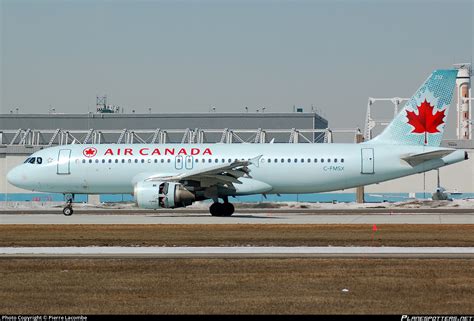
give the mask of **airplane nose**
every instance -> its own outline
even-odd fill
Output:
[[[14,168],[8,172],[7,177],[6,177],[8,182],[13,185],[19,187],[20,187],[21,183],[21,170],[17,167]]]

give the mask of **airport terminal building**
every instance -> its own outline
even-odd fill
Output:
[[[125,114],[113,113],[64,114],[0,114],[0,177],[4,178],[9,170],[24,161],[29,155],[37,150],[57,145],[103,143],[113,144],[136,143],[151,143],[156,144],[179,143],[187,144],[210,143],[239,144],[244,143],[262,144],[269,143],[296,143],[301,144],[330,143],[334,142],[334,134],[339,132],[349,134],[344,142],[352,142],[361,141],[362,133],[360,129],[344,130],[331,129],[327,120],[316,113],[295,111],[288,113],[174,113]],[[429,198],[437,186],[438,171],[420,174],[365,187],[365,199],[370,202],[393,201],[400,201],[410,197]],[[472,140],[443,140],[443,146],[468,150],[470,160],[442,168],[438,172],[441,184],[456,197],[474,197],[474,145]],[[11,185],[4,179],[0,186],[0,203],[24,201],[36,202],[59,201],[63,200],[63,195],[34,193],[19,189]],[[268,196],[268,201],[355,201],[355,189],[320,194]],[[100,201],[113,201],[132,200],[132,195],[100,195]],[[263,201],[263,196],[240,197],[234,201]],[[78,201],[87,201],[87,195],[78,197]]]

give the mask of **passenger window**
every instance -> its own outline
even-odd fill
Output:
[[[282,163],[284,163],[284,159],[282,157],[281,162]]]
[[[130,159],[128,159],[128,163],[132,163],[132,160]]]
[[[144,163],[146,161],[143,159],[141,159],[141,163]]]
[[[339,161],[336,159],[334,159],[334,162],[337,163]]]
[[[296,163],[299,161],[295,158],[294,161]]]
[[[301,159],[301,162],[304,163],[304,159]]]
[[[82,163],[86,163],[86,160],[84,159],[82,159]]]
[[[229,163],[233,162],[232,161],[229,157],[228,162]]]
[[[222,163],[225,163],[225,159],[222,159]]]
[[[158,159],[154,159],[154,163],[158,163]]]
[[[170,163],[171,161],[171,159],[167,159],[167,163]]]
[[[212,159],[208,159],[208,163],[211,163],[212,161]]]
[[[314,163],[317,163],[318,161],[316,157],[314,160]]]
[[[270,158],[266,161],[269,163],[271,163],[271,159]]]
[[[291,163],[291,159],[288,159],[288,163]]]
[[[96,158],[95,163],[99,163],[99,159],[97,159]]]
[[[341,162],[342,163],[344,163],[344,159],[342,157]]]
[[[307,162],[310,163],[311,161],[310,157],[309,159],[308,157]]]
[[[134,162],[137,163],[138,163],[138,159],[135,159]]]
[[[324,163],[324,159],[321,159],[321,163]]]
[[[164,159],[161,159],[161,163],[164,163]]]
[[[216,157],[215,162],[216,163],[218,163],[218,159]]]
[[[92,163],[92,159],[89,159],[89,163]]]
[[[330,163],[331,161],[331,159],[328,159],[327,162]]]
[[[105,163],[107,161],[104,159],[102,159],[102,163]]]
[[[124,163],[125,163],[125,159],[122,159],[121,162]]]
[[[274,161],[276,163],[278,163],[278,159],[275,158]]]
[[[112,163],[112,159],[108,159],[108,163]]]

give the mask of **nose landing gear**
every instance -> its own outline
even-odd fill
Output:
[[[71,216],[73,214],[73,210],[71,206],[66,206],[65,208],[64,206],[63,213],[66,216]]]
[[[72,196],[67,196],[66,206],[63,209],[63,214],[66,216],[70,216],[72,215],[74,211],[73,210],[72,205],[74,198],[74,194],[70,195]]]

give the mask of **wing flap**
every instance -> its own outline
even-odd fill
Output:
[[[159,174],[148,177],[145,181],[170,181],[193,180],[213,180],[217,183],[223,182],[240,184],[237,178],[246,177],[250,177],[250,172],[249,165],[253,165],[258,166],[261,155],[249,160],[236,160],[230,163],[218,165],[196,170],[192,170],[175,175],[164,176]]]
[[[222,175],[204,175],[197,178],[198,179],[205,179],[213,181],[217,181],[221,183],[241,184],[243,183],[238,180],[230,176]]]

